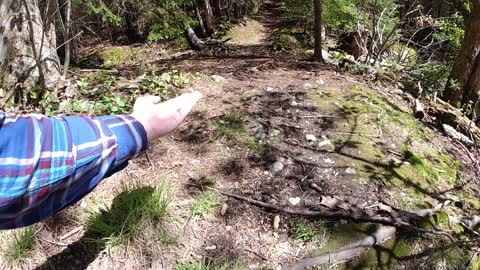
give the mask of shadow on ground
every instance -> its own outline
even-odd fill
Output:
[[[60,253],[49,257],[46,262],[36,268],[37,270],[82,269],[87,269],[92,262],[106,249],[106,242],[120,233],[117,228],[129,230],[123,227],[129,218],[130,214],[143,206],[142,201],[147,201],[153,196],[154,189],[150,187],[142,187],[132,190],[123,192],[116,196],[110,208],[106,211],[102,211],[95,215],[92,215],[89,219],[85,234],[77,241],[69,245]],[[134,223],[141,220],[135,220],[124,227],[131,227],[137,225]]]

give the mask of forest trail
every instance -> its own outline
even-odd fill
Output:
[[[269,34],[273,33],[277,22],[271,14],[280,11],[276,4],[266,4],[257,17],[247,20],[246,25],[229,34],[232,38],[227,54],[218,56],[212,53],[192,54],[174,59],[156,61],[160,71],[181,70],[199,74],[184,91],[192,88],[205,94],[195,110],[178,132],[151,144],[146,154],[133,161],[122,173],[104,181],[88,199],[94,202],[114,203],[121,183],[139,183],[143,186],[156,187],[166,180],[174,186],[174,221],[168,225],[168,232],[176,240],[169,244],[146,238],[142,248],[134,247],[110,254],[102,252],[106,247],[87,240],[96,235],[87,227],[65,238],[60,238],[76,228],[77,213],[89,207],[85,201],[46,222],[41,234],[44,239],[69,245],[43,243],[46,260],[39,269],[172,269],[184,262],[205,259],[216,265],[252,269],[282,269],[299,260],[328,252],[361,238],[371,231],[374,225],[348,223],[343,220],[316,220],[269,211],[231,198],[216,195],[214,211],[197,216],[190,214],[199,197],[204,195],[197,186],[205,185],[284,207],[303,209],[317,205],[353,212],[359,209],[401,209],[410,211],[431,207],[446,199],[462,201],[462,207],[450,207],[444,211],[462,216],[475,212],[479,206],[475,191],[479,180],[474,165],[462,148],[441,135],[435,127],[414,119],[404,96],[396,89],[349,74],[339,74],[328,66],[296,59],[293,55],[272,50]],[[418,251],[418,246],[431,245],[435,241],[415,242],[416,247],[408,241],[408,235],[399,235],[397,239],[338,267],[346,268],[382,266],[394,268],[398,262],[394,257],[408,256]],[[401,262],[406,268],[424,260],[429,260],[427,256]],[[280,215],[280,225],[274,230],[272,223],[276,215]],[[249,35],[244,41],[240,38],[247,28]],[[129,67],[120,67],[119,71],[128,74]],[[314,232],[312,239],[301,234],[305,233]]]

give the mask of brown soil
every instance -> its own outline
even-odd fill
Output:
[[[214,183],[215,188],[236,193],[262,201],[287,206],[289,198],[300,197],[301,201],[297,208],[318,204],[321,195],[332,195],[340,197],[357,206],[372,206],[380,201],[399,206],[397,198],[380,182],[358,180],[357,175],[346,172],[353,165],[336,163],[339,155],[351,157],[361,155],[353,147],[335,145],[335,152],[322,151],[305,139],[306,134],[313,134],[319,139],[324,138],[334,141],[338,134],[337,118],[314,117],[327,113],[310,98],[308,91],[318,85],[319,78],[327,85],[339,89],[348,89],[353,85],[365,85],[398,104],[407,105],[392,89],[366,82],[360,77],[349,75],[339,77],[330,67],[296,59],[293,55],[271,51],[268,45],[232,46],[228,55],[216,56],[196,54],[187,58],[157,62],[165,70],[174,68],[203,74],[202,78],[194,82],[192,87],[206,95],[183,126],[175,133],[151,144],[146,154],[132,161],[129,167],[119,174],[102,182],[90,198],[103,197],[112,202],[119,180],[140,179],[146,186],[154,186],[168,178],[175,187],[175,208],[178,213],[187,212],[198,189],[191,185],[201,185],[206,179]],[[298,241],[293,234],[295,225],[301,218],[282,214],[278,237],[271,228],[275,213],[226,197],[222,197],[228,208],[224,216],[218,212],[204,218],[179,217],[170,232],[177,238],[176,244],[164,246],[162,251],[155,255],[121,252],[112,257],[101,251],[105,248],[85,240],[90,237],[87,227],[64,239],[60,237],[78,227],[75,223],[86,205],[79,204],[47,220],[40,233],[40,243],[46,259],[34,265],[41,269],[171,269],[179,261],[204,258],[214,263],[235,262],[242,267],[250,269],[265,267],[279,269],[314,253],[315,249],[325,245],[328,239],[322,238],[313,242]],[[232,111],[241,111],[247,132],[234,141],[219,137],[214,123]],[[442,135],[438,135],[447,150],[464,165],[464,178],[477,179],[476,170],[463,149],[452,143]],[[246,135],[253,137],[252,126],[259,122],[265,130],[266,138],[260,140],[261,150],[251,150],[246,145]],[[379,148],[396,140],[391,136],[372,140],[373,146]],[[272,166],[279,160],[285,167],[279,172],[274,172]],[[209,75],[219,75],[226,79],[223,83],[214,82]],[[271,27],[272,22],[260,16],[256,19]],[[314,182],[323,190],[321,194],[309,186]],[[274,129],[280,132],[278,139],[268,136]],[[346,222],[338,220],[331,223],[334,228]],[[198,165],[190,164],[193,159],[200,160]],[[440,134],[434,125],[432,131]]]

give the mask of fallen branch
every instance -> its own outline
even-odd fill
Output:
[[[223,191],[211,187],[188,184],[197,188],[208,189],[217,192],[220,194],[250,203],[255,205],[274,210],[288,214],[301,216],[316,217],[331,219],[339,219],[348,220],[356,222],[364,222],[380,224],[393,227],[409,229],[428,234],[441,235],[453,239],[449,233],[445,231],[432,230],[418,227],[408,222],[417,218],[427,218],[434,214],[438,209],[430,209],[420,210],[416,212],[407,214],[400,218],[396,217],[372,216],[366,215],[359,213],[351,213],[346,211],[340,210],[323,209],[315,211],[309,210],[298,210],[289,208],[267,203],[253,199],[244,196]]]
[[[306,259],[299,262],[292,266],[285,268],[291,270],[299,270],[318,265],[335,262],[336,263],[342,262],[350,259],[366,249],[367,249],[384,242],[395,236],[396,232],[396,228],[389,226],[383,226],[372,234],[361,240],[341,248],[333,252],[322,255],[318,257]]]

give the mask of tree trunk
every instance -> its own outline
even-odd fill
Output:
[[[199,24],[201,31],[202,36],[206,37],[206,31],[202,17],[196,0],[193,0],[193,5],[196,12],[197,19],[199,22]]]
[[[448,100],[452,105],[456,105],[460,101],[465,104],[469,101],[475,101],[479,98],[480,84],[480,0],[474,0],[471,15],[467,24],[461,49],[456,59],[451,76],[458,84],[453,85],[448,83],[443,95],[444,99]]]
[[[314,59],[318,61],[323,61],[322,50],[322,1],[320,0],[313,0],[314,2],[315,18],[315,40],[314,55]]]
[[[34,91],[41,96],[45,91],[44,87],[52,90],[61,79],[60,66],[56,51],[56,40],[54,24],[51,20],[43,22],[37,0],[0,0],[0,39],[1,43],[0,48],[0,87],[3,87],[8,91],[3,103],[17,101],[22,101],[25,106],[29,91]],[[50,3],[45,4],[46,12],[44,18],[51,18],[51,12]],[[45,30],[42,26],[46,26]]]
[[[204,0],[205,11],[205,15],[206,29],[208,33],[208,34],[212,34],[214,30],[214,20],[212,8],[209,0]]]

